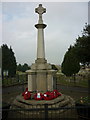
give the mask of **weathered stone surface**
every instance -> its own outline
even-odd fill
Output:
[[[17,96],[16,99],[17,101],[22,102],[28,104],[37,105],[38,103],[42,105],[47,104],[51,104],[49,105],[53,104],[63,101],[65,99],[65,95],[62,94],[62,96],[60,96],[52,100],[40,100],[40,101],[32,99],[33,100],[24,100],[23,96],[21,95]]]
[[[45,104],[48,104],[48,108],[53,108],[51,109],[62,107],[73,107],[75,106],[75,102],[74,101],[70,96],[65,96],[67,95],[62,94],[62,96],[60,96],[52,100],[49,100],[45,101],[47,100],[42,100],[38,101],[33,99],[31,100],[24,100],[23,96],[21,95],[17,96],[13,103],[11,107],[11,109],[19,108],[21,109],[20,114],[24,114],[24,115],[26,119],[27,114],[29,118],[33,118],[36,117],[32,115],[36,115],[37,116],[38,114],[40,118],[43,114],[44,117],[44,111],[36,111],[34,112],[30,111],[26,112],[28,111],[23,111],[23,109],[34,109],[41,108],[45,109]],[[59,109],[55,110],[52,110],[54,111],[50,110],[48,111],[48,115],[49,117],[52,113],[52,117],[56,116],[57,117],[63,115],[67,113],[69,114],[69,110],[67,109]]]
[[[30,69],[32,70],[29,70],[27,71],[28,75],[28,91],[37,91],[41,92],[52,91],[55,89],[56,89],[56,87],[54,83],[55,79],[54,78],[55,73],[56,75],[56,71],[54,70],[46,70],[48,69],[44,70],[40,69],[36,70],[38,69],[34,70]]]

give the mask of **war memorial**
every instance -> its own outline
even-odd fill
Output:
[[[13,102],[13,106],[12,104],[11,109],[16,109],[20,108],[21,109],[20,113],[25,117],[28,116],[30,118],[36,118],[38,114],[39,118],[43,115],[43,110],[39,112],[39,111],[34,112],[32,111],[24,111],[23,113],[23,109],[31,109],[31,108],[35,109],[40,108],[44,108],[44,105],[48,105],[48,108],[51,108],[56,109],[56,108],[61,107],[73,107],[75,105],[74,101],[71,97],[64,94],[59,91],[57,91],[56,86],[56,82],[55,75],[57,71],[52,69],[52,68],[51,64],[47,63],[47,60],[45,58],[45,52],[44,35],[44,29],[45,29],[47,25],[43,23],[42,15],[46,12],[46,9],[42,7],[42,4],[39,4],[39,8],[38,6],[35,10],[35,12],[39,14],[39,18],[38,22],[35,26],[37,30],[37,58],[33,64],[31,65],[31,69],[27,71],[26,71],[28,75],[28,88],[26,88],[25,92],[20,94],[16,98]],[[58,118],[59,113],[60,114],[64,115],[63,116],[69,111],[64,109],[58,110],[58,108],[57,111],[55,113]],[[52,111],[50,111],[49,110],[48,115],[52,114],[53,117]]]

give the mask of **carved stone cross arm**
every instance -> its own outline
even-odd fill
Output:
[[[39,3],[39,7],[35,9],[35,12],[39,14],[40,15],[41,15],[46,12],[46,8],[43,8],[41,3],[40,5]]]
[[[38,23],[41,24],[43,24],[42,15],[42,14],[46,12],[46,8],[43,8],[41,3],[40,5],[39,3],[39,7],[37,8],[35,8],[35,12],[39,14],[39,19]]]

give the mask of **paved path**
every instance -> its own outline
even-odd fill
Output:
[[[27,86],[27,84],[23,84],[25,85],[17,85],[13,86],[5,87],[2,88],[2,92],[3,94],[7,94],[15,92],[23,92]]]

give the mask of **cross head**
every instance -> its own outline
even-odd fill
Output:
[[[40,15],[41,15],[46,12],[46,8],[43,8],[41,3],[40,5],[39,3],[39,7],[35,9],[35,12],[39,14]]]

